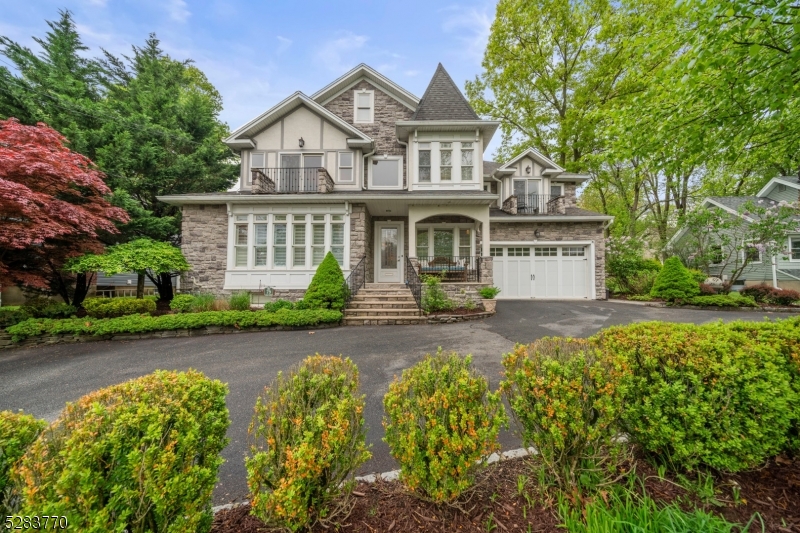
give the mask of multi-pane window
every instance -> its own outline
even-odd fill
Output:
[[[312,234],[312,266],[320,265],[325,255],[325,215],[313,215]]]
[[[338,152],[338,178],[340,182],[349,182],[353,181],[353,152]]]
[[[468,228],[460,228],[459,233],[458,256],[464,257],[470,256],[471,250],[471,235],[472,231]]]
[[[791,256],[792,260],[800,260],[800,237],[791,237],[790,242]]]
[[[331,234],[331,251],[334,257],[338,262],[341,267],[344,263],[344,230],[343,215],[332,215]]]
[[[571,257],[583,257],[585,254],[585,247],[563,247],[562,250],[562,256]]]
[[[530,248],[526,247],[508,247],[508,256],[513,257],[526,257],[530,256]]]
[[[429,143],[421,143],[419,146],[419,182],[431,182],[431,152]]]
[[[427,257],[429,252],[429,231],[426,227],[426,229],[418,229],[417,232],[416,246],[417,248],[417,257]]]
[[[266,167],[265,158],[265,152],[252,152],[250,155],[250,169],[262,169]],[[248,173],[248,177],[247,179],[248,183],[251,183],[252,177],[252,173]]]
[[[440,181],[448,181],[452,180],[452,143],[440,143]]]
[[[540,257],[556,257],[558,254],[558,249],[555,247],[535,247],[534,252],[535,256]]]
[[[357,92],[356,96],[355,123],[372,123],[372,92],[363,91],[365,92]]]
[[[490,256],[495,257],[503,257],[503,253],[504,249],[501,247],[490,247]]]
[[[286,251],[287,239],[287,215],[276,215],[273,230],[273,266],[278,267],[283,267],[287,266],[287,255]]]
[[[254,232],[254,266],[258,267],[267,265],[268,215],[255,215]]]
[[[761,253],[757,246],[751,243],[746,243],[743,255],[746,259],[748,263],[761,263],[762,261]]]
[[[248,222],[248,215],[236,215],[235,234],[235,247],[234,251],[235,255],[235,267],[246,267],[248,263]]]
[[[473,143],[469,142],[463,142],[461,145],[461,177],[462,181],[471,181],[473,178]]]
[[[563,194],[563,192],[562,185],[558,184],[552,184],[550,187],[550,193],[552,197],[556,197],[564,195]]]
[[[306,260],[306,227],[305,223],[306,217],[305,215],[293,215],[293,235],[292,248],[293,252],[292,259],[292,267],[305,266]]]

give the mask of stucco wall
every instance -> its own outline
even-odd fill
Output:
[[[406,158],[405,148],[397,142],[395,123],[400,120],[410,120],[413,111],[368,82],[362,80],[323,106],[374,139],[377,154],[383,154],[403,156],[403,182],[405,187],[407,177]],[[374,91],[374,122],[369,124],[359,123],[354,123],[354,90],[366,89]],[[368,169],[364,167],[364,180],[367,180]]]
[[[182,210],[182,251],[192,269],[181,277],[181,290],[185,292],[206,292],[218,295],[227,294],[223,290],[227,258],[228,218],[226,205],[185,205]]]
[[[605,242],[602,227],[603,222],[535,222],[513,223],[492,222],[490,229],[490,240],[493,245],[497,242],[531,242],[535,240],[541,242],[578,241],[593,241],[595,248],[595,286],[596,298],[605,300]],[[537,229],[541,234],[537,237],[534,233]]]

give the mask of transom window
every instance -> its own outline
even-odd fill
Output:
[[[473,178],[473,142],[463,142],[461,145],[461,177],[462,181],[471,181]]]
[[[361,90],[355,92],[355,99],[354,122],[357,123],[369,123],[373,122],[373,103],[374,95],[373,91]]]
[[[562,250],[562,256],[573,257],[581,257],[585,255],[585,247],[563,247]]]
[[[452,181],[452,143],[440,143],[440,181]]]
[[[502,257],[504,256],[503,252],[505,250],[501,247],[490,247],[490,256],[495,257]]]
[[[513,257],[530,257],[530,248],[526,247],[509,247],[508,250],[508,256]]]
[[[556,257],[558,254],[558,247],[537,247],[533,250],[535,250],[535,256],[540,257]]]
[[[263,214],[235,215],[234,220],[233,262],[234,268],[281,269],[309,269],[318,266],[328,251],[332,252],[340,265],[344,265],[345,233],[344,215],[315,214],[311,215]]]

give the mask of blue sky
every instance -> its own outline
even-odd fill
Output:
[[[72,11],[84,42],[99,56],[101,47],[115,54],[127,53],[132,45],[141,45],[151,31],[156,33],[165,51],[176,59],[193,59],[223,96],[224,109],[221,117],[233,129],[269,108],[296,90],[311,94],[359,63],[365,62],[416,95],[421,96],[438,62],[442,63],[462,90],[464,81],[481,73],[481,60],[494,14],[495,2],[491,0],[469,0],[456,3],[409,0],[403,2],[302,0],[261,2],[242,0],[0,0],[0,34],[36,49],[32,36],[43,36],[48,29],[45,21],[58,19],[58,8]],[[499,143],[497,135],[485,155],[489,158]]]

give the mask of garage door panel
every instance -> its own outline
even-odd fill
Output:
[[[496,256],[494,266],[495,284],[501,289],[500,298],[588,298],[589,286],[589,263],[586,256],[586,247],[544,245],[527,247],[507,247],[503,249],[503,256]]]

